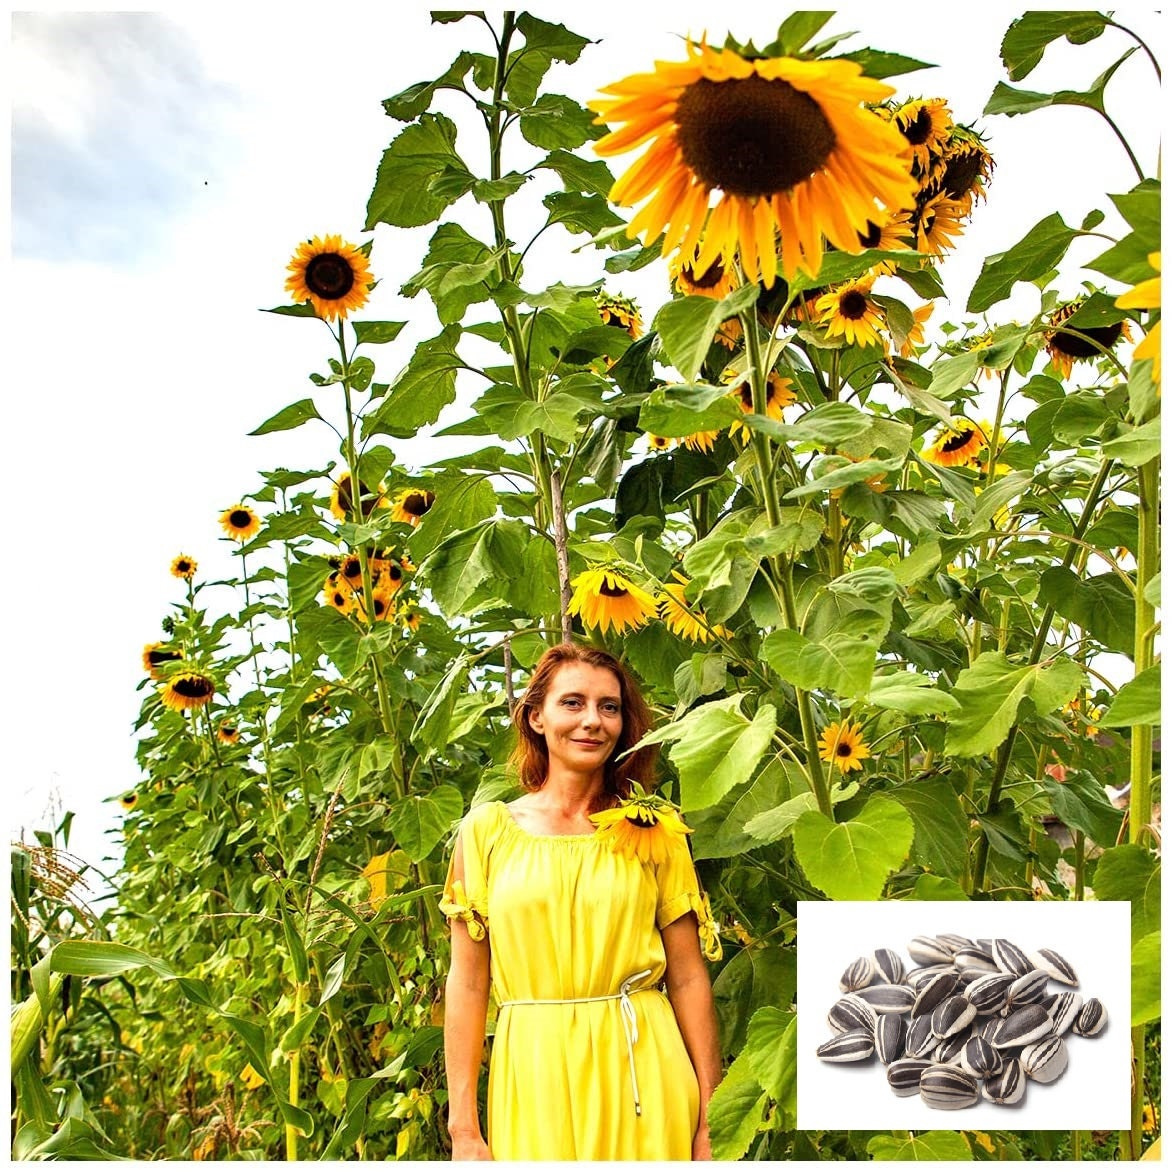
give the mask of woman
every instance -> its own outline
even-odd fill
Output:
[[[526,793],[512,803],[488,802],[470,811],[462,823],[440,907],[452,922],[452,962],[446,988],[445,1047],[453,1159],[710,1159],[706,1105],[721,1075],[714,1005],[704,954],[719,959],[719,942],[687,848],[685,828],[668,804],[643,793],[654,763],[654,746],[617,760],[651,728],[648,708],[622,664],[603,651],[564,644],[546,651],[513,715],[519,741],[514,755]],[[490,983],[498,1005],[488,1091],[488,1142],[479,1127],[476,1087],[484,1039]]]

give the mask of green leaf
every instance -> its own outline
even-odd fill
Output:
[[[306,982],[308,978],[308,960],[304,942],[294,919],[293,912],[286,902],[281,905],[281,917],[284,936],[293,972],[294,981],[298,984]]]
[[[1067,37],[1074,43],[1082,44],[1100,35],[1105,27],[1105,18],[1097,12],[1083,11],[1029,11],[1012,22],[1001,43],[1001,57],[1011,80],[1017,81],[1028,75],[1040,61],[1047,46],[1059,37]]]
[[[762,1121],[768,1096],[759,1083],[747,1056],[742,1053],[734,1061],[715,1090],[708,1104],[707,1111],[712,1157],[716,1160],[739,1160],[746,1152]]]
[[[817,10],[800,10],[788,14],[779,27],[774,41],[767,47],[766,54],[782,56],[797,55],[808,43],[829,21],[834,15],[833,11]]]
[[[449,325],[437,336],[419,343],[408,365],[397,375],[375,412],[365,417],[362,423],[362,439],[379,433],[402,438],[413,438],[421,428],[434,423],[444,407],[455,399],[456,373],[463,363],[454,347],[461,333],[457,326]]]
[[[913,888],[915,899],[930,901],[947,901],[968,900],[968,895],[955,880],[935,875],[923,874],[918,877]]]
[[[446,748],[448,744],[448,731],[456,701],[462,692],[468,673],[468,658],[466,653],[461,653],[447,670],[420,710],[410,735],[411,742],[429,757],[434,751]]]
[[[796,993],[797,973],[796,953],[793,949],[770,945],[744,948],[729,960],[713,982],[713,995],[717,1008],[721,1034],[721,1049],[725,1054],[742,1051],[746,1044],[749,1022],[762,1007],[789,1009]]]
[[[1133,232],[1083,266],[1128,285],[1134,285],[1152,276],[1152,270],[1147,257],[1159,247],[1153,244],[1146,233]]]
[[[543,198],[542,203],[549,211],[546,224],[560,224],[570,232],[596,235],[607,228],[622,224],[621,217],[614,213],[605,196],[575,192],[552,192]]]
[[[1032,281],[1044,276],[1057,266],[1066,253],[1071,243],[1079,233],[1066,225],[1058,213],[1053,213],[1038,223],[1016,244],[1005,253],[987,258],[970,294],[966,308],[968,312],[982,312],[1009,296],[1016,281]]]
[[[650,393],[639,410],[639,427],[658,436],[677,438],[706,430],[719,430],[742,417],[742,411],[730,396],[727,387],[720,386],[676,384],[658,388]]]
[[[395,340],[407,323],[390,321],[358,321],[353,323],[353,329],[358,344],[383,344]]]
[[[793,557],[816,546],[821,538],[826,524],[822,515],[817,509],[804,507],[779,509],[780,524],[748,534],[742,539],[733,538],[727,548],[729,555],[734,557],[741,552],[754,559],[782,554]]]
[[[1139,426],[1129,429],[1114,438],[1103,443],[1102,448],[1103,455],[1130,467],[1138,467],[1147,463],[1161,452],[1160,418],[1158,416]]]
[[[467,52],[461,52],[446,72],[434,81],[417,83],[384,100],[382,104],[387,115],[400,121],[412,121],[428,108],[438,88],[447,88],[460,84],[474,62],[474,56]]]
[[[432,236],[421,269],[402,286],[402,294],[412,298],[422,289],[426,289],[432,297],[441,324],[446,326],[461,320],[470,304],[486,300],[490,296],[489,281],[496,276],[501,250],[492,251],[457,223],[440,224]]]
[[[450,785],[441,785],[424,794],[410,794],[395,803],[386,811],[385,819],[398,847],[402,849],[413,862],[423,862],[463,813],[464,801],[460,789]]]
[[[322,419],[312,399],[302,399],[283,408],[248,434],[253,436],[293,429],[312,419]]]
[[[1150,933],[1159,931],[1161,926],[1161,862],[1147,849],[1137,844],[1128,843],[1104,850],[1098,861],[1094,878],[1094,888],[1097,900],[1126,901],[1131,904],[1131,938],[1133,945]]]
[[[722,322],[746,309],[756,301],[759,291],[756,283],[741,287],[720,301],[692,294],[668,302],[657,312],[652,327],[659,335],[669,361],[688,383],[694,382],[706,357],[714,335]]]
[[[793,826],[804,813],[818,810],[817,797],[810,789],[786,800],[776,807],[764,811],[749,819],[744,826],[744,831],[754,846],[768,845],[790,835]]]
[[[568,192],[606,196],[615,180],[606,163],[600,160],[587,160],[567,150],[554,150],[534,166],[551,170],[559,176]]]
[[[914,822],[901,805],[885,797],[875,796],[870,799],[855,818],[838,824],[818,811],[807,812],[795,823],[792,833],[796,857],[810,882],[834,900],[878,900],[881,896],[887,879],[907,858],[914,836]]]
[[[802,690],[829,689],[846,698],[858,697],[866,693],[871,683],[878,646],[865,635],[857,635],[846,632],[828,635],[819,642],[812,642],[794,629],[781,629],[768,634],[761,647],[761,655],[778,673],[783,680]]]
[[[785,1114],[790,1123],[796,1121],[797,1039],[797,1019],[795,1014],[772,1006],[759,1008],[749,1022],[747,1039],[744,1052],[758,1081]]]
[[[904,463],[904,456],[899,456],[888,459],[866,459],[853,462],[846,457],[830,456],[819,463],[817,474],[811,480],[792,489],[783,496],[784,500],[799,499],[860,483],[873,477],[901,470]],[[759,416],[746,416],[746,422],[754,429],[754,422]]]
[[[1158,930],[1142,937],[1132,946],[1131,1026],[1137,1026],[1160,1019],[1161,1013],[1161,932]]]
[[[1096,722],[1102,727],[1125,727],[1143,725],[1159,725],[1161,721],[1161,666],[1157,664],[1144,670],[1118,690],[1105,714]]]
[[[964,869],[969,821],[952,786],[944,781],[914,781],[888,790],[888,795],[902,806],[911,817],[916,832],[910,854],[912,861],[941,876],[960,875]]]
[[[435,478],[432,483],[437,498],[407,542],[408,552],[418,564],[443,539],[450,534],[471,528],[497,513],[497,496],[488,476],[454,472]]]
[[[1110,803],[1101,784],[1084,769],[1067,769],[1065,781],[1061,783],[1047,776],[1042,779],[1042,784],[1050,798],[1054,814],[1073,829],[1081,831],[1094,843],[1112,843],[1116,841],[1124,815]]]
[[[446,538],[420,563],[419,573],[442,608],[449,614],[461,613],[467,608],[482,585],[515,577],[520,571],[524,550],[528,540],[528,530],[521,521],[494,519]]]
[[[1063,443],[1076,446],[1095,435],[1113,415],[1098,393],[1090,392],[1077,392],[1064,398],[1058,405],[1052,416],[1050,424],[1054,437]]]
[[[1130,655],[1134,645],[1135,611],[1134,599],[1124,583],[1113,572],[1084,578],[1061,566],[1052,566],[1041,575],[1038,598],[1044,605],[1053,606],[1057,613],[1082,627],[1106,648]]]
[[[1117,69],[1135,52],[1138,46],[1132,46],[1115,62],[1095,80],[1088,91],[1063,90],[1052,93],[1041,93],[1016,89],[1003,83],[998,83],[983,112],[987,115],[1000,114],[1011,116],[1031,112],[1053,105],[1070,105],[1087,107],[1104,114],[1104,92],[1107,84]]]
[[[606,129],[594,124],[594,115],[573,99],[559,94],[543,93],[533,105],[522,110],[519,119],[521,134],[531,145],[547,150],[562,148],[574,148],[603,135]]]
[[[890,674],[877,674],[872,679],[867,702],[877,707],[919,716],[955,713],[959,707],[958,701],[950,694],[937,688],[931,679],[909,671],[900,671]]]
[[[278,1041],[277,1047],[285,1056],[297,1052],[310,1036],[321,1015],[321,1009],[315,1006],[304,1012],[302,1016],[287,1029]]]
[[[773,809],[789,798],[793,788],[803,788],[807,785],[797,766],[774,757],[748,781],[733,789],[716,805],[702,811],[693,811],[688,820],[694,832],[690,839],[694,859],[725,858],[740,854],[759,845],[759,841],[749,832],[749,825],[760,815]]]
[[[384,152],[378,168],[374,187],[368,201],[365,231],[372,231],[377,223],[386,223],[399,227],[421,226],[436,219],[457,195],[438,194],[432,187],[432,182],[448,170],[467,175],[467,171],[455,150],[456,125],[442,114],[423,114],[417,123],[406,127]]]
[[[841,54],[837,59],[849,60],[861,65],[867,77],[879,79],[902,75],[923,69],[937,67],[931,64],[896,53],[864,48]]]
[[[52,972],[84,977],[106,977],[119,975],[139,967],[147,967],[165,979],[174,979],[176,975],[169,965],[137,949],[122,944],[85,940],[64,940],[52,948],[50,967]]]
[[[884,1134],[873,1136],[867,1143],[867,1153],[876,1161],[971,1161],[973,1157],[969,1143],[963,1133],[950,1131],[925,1131],[914,1135],[903,1133],[907,1138]]]
[[[952,693],[961,706],[959,712],[950,717],[945,749],[950,756],[971,757],[992,753],[1005,739],[1016,720],[1022,700],[1030,696],[1038,715],[1046,715],[1070,700],[1086,683],[1086,675],[1078,665],[1069,659],[1059,659],[1050,666],[1036,665],[1015,666],[1000,651],[983,652],[974,663],[959,674]]]
[[[933,378],[928,390],[934,397],[949,396],[973,380],[980,368],[980,356],[978,351],[972,350],[961,354],[944,358],[936,362],[933,368]]]

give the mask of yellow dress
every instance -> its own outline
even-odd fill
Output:
[[[468,812],[460,828],[465,879],[458,884],[450,870],[440,907],[450,919],[463,919],[476,939],[488,934],[492,991],[499,1008],[489,1071],[487,1144],[495,1160],[687,1160],[699,1118],[698,1082],[668,998],[657,987],[665,972],[665,952],[659,929],[694,910],[707,952],[718,948],[711,916],[683,838],[671,838],[666,862],[657,865],[614,852],[598,834],[544,836],[522,829],[502,802],[489,802]],[[617,996],[628,981],[628,996]]]

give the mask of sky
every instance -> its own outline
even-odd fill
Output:
[[[131,730],[142,698],[141,648],[161,636],[159,621],[182,596],[168,565],[180,551],[197,558],[204,581],[229,576],[235,568],[217,525],[218,513],[261,484],[257,469],[323,467],[336,453],[324,427],[250,438],[246,433],[288,403],[313,393],[307,374],[324,368],[333,346],[321,324],[257,312],[284,302],[285,265],[299,240],[335,231],[361,243],[366,203],[381,153],[401,127],[382,112],[381,99],[442,72],[461,48],[483,49],[475,22],[432,26],[422,5],[340,3],[329,9],[293,4],[274,10],[182,4],[147,12],[17,11],[5,23],[0,62],[11,110],[11,198],[3,337],[9,482],[16,486],[3,598],[9,671],[4,674],[10,838],[52,827],[65,809],[76,813],[69,849],[100,872],[115,868],[118,797],[138,780]],[[843,7],[824,32],[861,30],[843,49],[872,45],[935,63],[939,67],[893,80],[902,95],[945,96],[957,120],[979,125],[998,163],[988,199],[941,272],[957,321],[985,254],[1003,251],[1052,210],[1074,224],[1137,178],[1104,121],[1086,109],[1055,108],[1012,119],[979,114],[1002,73],[997,45],[1017,11],[995,2],[959,9],[897,4]],[[549,83],[585,101],[608,82],[682,55],[682,35],[770,40],[783,9],[757,4],[577,5],[542,3],[530,10],[595,40],[574,67],[556,66]],[[411,322],[397,343],[382,348],[378,378],[388,380],[438,327],[427,298],[404,299],[397,289],[419,266],[430,231],[379,227],[374,233],[373,272],[384,279],[363,315]],[[1155,173],[1159,125],[1156,82],[1138,53],[1118,72],[1106,95],[1148,174]],[[1085,87],[1132,42],[1111,30],[1089,47],[1054,46],[1021,87],[1039,91]],[[542,255],[529,258],[527,283],[588,283],[602,274],[600,256],[566,251],[580,242],[549,232]],[[607,289],[636,297],[648,321],[667,293],[664,267],[608,279]],[[461,449],[427,438],[392,443],[400,462],[412,468]],[[1161,20],[1148,8],[1124,7],[1115,12],[1160,54]],[[1088,274],[1077,269],[1106,243],[1076,242],[1061,288],[1071,296]],[[1038,291],[1019,285],[1012,302],[993,311],[995,323],[1037,311]],[[450,211],[472,231],[488,232],[485,209],[469,202]],[[236,603],[215,587],[200,598],[215,613]],[[463,418],[471,387],[437,426]],[[462,125],[460,147],[474,140],[474,125]]]

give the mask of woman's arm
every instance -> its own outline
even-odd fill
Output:
[[[448,1127],[453,1143],[452,1160],[486,1160],[492,1158],[482,1134],[477,1107],[477,1087],[484,1042],[490,982],[490,947],[487,937],[479,941],[472,940],[466,925],[458,920],[452,920],[451,964],[446,983],[444,1025],[445,1065],[448,1090]],[[457,841],[453,876],[463,882],[462,850]]]
[[[666,988],[687,1050],[698,1079],[700,1094],[700,1113],[699,1124],[693,1143],[693,1160],[711,1160],[706,1113],[709,1100],[721,1078],[721,1062],[717,1021],[707,964],[701,953],[696,915],[688,913],[662,929],[666,958]]]

